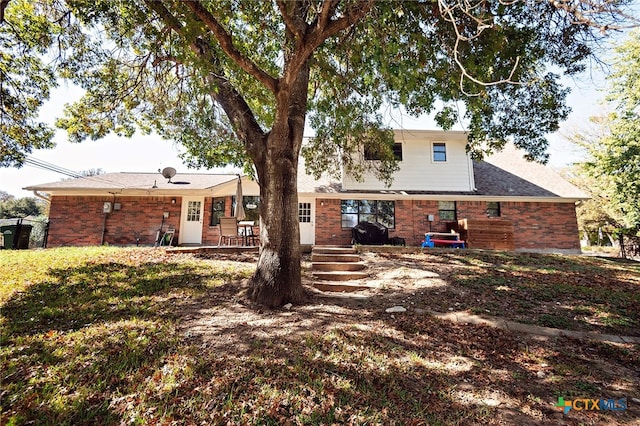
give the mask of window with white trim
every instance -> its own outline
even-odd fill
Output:
[[[433,162],[446,162],[447,160],[446,143],[434,142],[432,145],[432,158]]]
[[[380,153],[376,150],[371,148],[365,147],[364,152],[364,156],[365,160],[380,160],[381,158]],[[402,161],[403,157],[402,150],[402,143],[394,143],[393,148],[393,152],[394,158],[398,161]]]
[[[302,223],[311,223],[311,203],[309,202],[300,202],[298,203],[299,209],[299,222]]]

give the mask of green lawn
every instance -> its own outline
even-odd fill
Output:
[[[367,299],[323,298],[314,292],[308,305],[270,312],[248,304],[241,295],[242,283],[255,269],[251,258],[199,258],[188,255],[167,255],[160,249],[107,247],[103,248],[69,248],[32,251],[0,251],[0,286],[1,424],[313,424],[555,424],[563,418],[555,404],[559,398],[628,398],[629,408],[623,412],[572,411],[563,419],[568,424],[633,424],[639,417],[640,361],[639,346],[576,341],[569,339],[540,339],[481,326],[448,323],[410,310],[403,314],[388,315],[383,309],[409,295],[374,293]],[[412,295],[415,306],[447,308],[456,294],[459,309],[501,309],[525,298],[531,309],[521,304],[513,310],[526,321],[540,323],[544,304],[560,302],[588,317],[596,307],[607,312],[616,324],[593,327],[637,327],[637,314],[625,311],[638,302],[638,264],[598,259],[446,251],[393,258],[427,266],[447,282],[447,290]],[[610,299],[589,289],[589,281],[605,287]],[[566,321],[565,315],[546,317],[549,323]],[[625,291],[614,291],[622,282]]]

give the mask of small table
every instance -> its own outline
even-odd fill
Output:
[[[239,233],[243,240],[243,245],[248,247],[250,239],[254,243],[256,237],[253,232],[254,221],[241,221],[237,223],[239,228]]]
[[[465,241],[460,239],[460,234],[454,233],[426,232],[424,242],[423,240],[421,247],[430,247],[432,248],[436,246],[436,244],[443,245],[450,245],[454,248],[465,248]]]

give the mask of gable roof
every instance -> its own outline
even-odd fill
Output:
[[[475,191],[423,191],[395,189],[370,191],[364,190],[343,190],[334,183],[318,185],[315,192],[322,193],[329,193],[351,194],[361,198],[367,195],[374,195],[381,198],[395,198],[409,195],[415,198],[456,200],[472,198],[486,200],[514,199],[520,201],[552,201],[573,202],[590,198],[585,193],[567,181],[550,167],[542,164],[525,160],[524,156],[525,152],[516,148],[513,144],[507,144],[503,150],[488,157],[481,161],[473,161],[473,168],[475,187]]]
[[[26,187],[25,190],[37,191],[53,193],[85,193],[100,194],[112,192],[142,193],[167,194],[180,194],[194,191],[199,192],[210,191],[219,186],[235,182],[237,175],[231,174],[177,173],[170,181],[158,173],[141,173],[119,172],[64,180]]]
[[[431,191],[404,191],[400,189],[383,191],[345,191],[339,181],[323,173],[320,179],[316,179],[304,172],[304,164],[301,158],[298,179],[298,190],[300,194],[310,195],[319,194],[328,197],[343,197],[347,194],[360,197],[367,195],[391,199],[399,195],[433,199],[459,199],[464,198],[487,199],[509,199],[572,202],[590,197],[568,182],[549,167],[533,162],[528,162],[523,158],[524,152],[509,144],[500,152],[488,157],[483,161],[473,163],[475,191],[463,192]],[[237,174],[177,173],[170,182],[159,173],[140,173],[120,172],[65,180],[26,187],[25,190],[37,191],[57,194],[97,195],[117,193],[131,195],[184,195],[193,194],[206,195],[231,194],[235,193]],[[242,185],[250,185],[257,194],[257,184],[244,175]]]
[[[516,148],[513,144],[507,144],[503,150],[488,157],[483,161],[474,163],[474,171],[477,194],[484,195],[507,197],[511,196],[546,197],[557,197],[573,199],[586,199],[590,197],[567,181],[558,173],[548,166],[535,162],[528,161],[523,158],[525,151]]]

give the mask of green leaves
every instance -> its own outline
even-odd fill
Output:
[[[23,165],[25,154],[31,153],[33,149],[49,148],[53,146],[53,131],[37,120],[39,109],[48,98],[50,89],[56,85],[53,67],[42,59],[41,55],[58,31],[58,27],[41,16],[33,16],[33,6],[27,1],[12,1],[5,11],[5,22],[0,25],[0,167]]]
[[[566,11],[550,3],[524,2],[472,6],[455,2],[447,8],[432,2],[375,3],[367,15],[336,36],[326,39],[312,54],[309,100],[310,123],[320,139],[335,144],[333,168],[340,167],[339,162],[361,149],[362,144],[343,141],[347,134],[351,140],[365,139],[371,127],[386,127],[381,114],[387,108],[402,108],[416,116],[432,112],[441,100],[445,106],[435,116],[437,124],[446,129],[462,119],[471,134],[469,150],[481,157],[483,145],[495,150],[512,138],[536,160],[545,161],[545,134],[555,131],[568,112],[564,102],[566,91],[559,86],[557,75],[544,73],[550,64],[570,74],[580,71],[591,54],[590,43],[601,36],[590,29],[616,13],[593,15],[592,23],[570,18],[585,10]],[[278,101],[272,91],[223,47],[223,42],[188,8],[177,2],[50,0],[38,3],[14,0],[6,9],[7,24],[0,28],[2,48],[1,61],[4,118],[2,164],[20,165],[22,153],[51,145],[52,131],[34,120],[57,76],[68,79],[88,90],[85,98],[65,108],[65,116],[56,123],[68,131],[72,141],[100,138],[111,132],[130,137],[137,128],[180,142],[187,148],[186,160],[192,165],[248,164],[247,143],[233,143],[232,138],[246,139],[247,130],[215,105],[221,87],[213,80],[224,81],[246,104],[253,121],[265,132],[275,124]],[[281,9],[271,2],[203,2],[201,6],[220,25],[239,56],[269,77],[279,79],[293,60],[309,55],[298,34],[291,34],[295,24],[310,30],[322,19],[323,2],[310,2]],[[353,9],[353,2],[340,2],[330,11],[328,25]],[[316,162],[326,169],[327,149],[320,149]],[[42,61],[43,55],[53,55],[55,61]],[[377,172],[389,176],[389,171],[378,167]]]
[[[628,39],[616,48],[617,56],[613,72],[610,77],[611,91],[607,99],[616,111],[605,117],[591,119],[603,129],[594,136],[579,136],[579,144],[587,150],[588,160],[582,164],[582,171],[593,180],[593,185],[589,188],[596,198],[604,201],[605,208],[617,228],[626,228],[625,233],[638,236],[640,232],[640,182],[638,178],[640,174],[640,80],[637,75],[640,64],[640,33],[636,31],[631,33]]]

